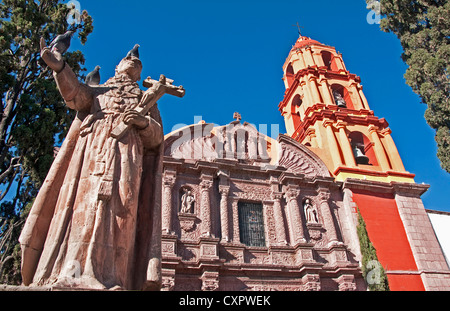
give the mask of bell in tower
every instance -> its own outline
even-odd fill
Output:
[[[368,165],[369,163],[369,159],[364,153],[362,150],[364,148],[364,144],[360,143],[354,143],[353,145],[352,143],[352,148],[356,163],[359,164],[363,164]]]
[[[338,107],[347,108],[346,102],[345,101],[341,94],[336,90],[333,90],[332,95],[333,93],[334,100],[336,104]]]

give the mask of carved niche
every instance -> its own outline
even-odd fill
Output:
[[[184,233],[189,233],[193,232],[196,228],[197,224],[199,220],[196,215],[196,207],[197,203],[195,191],[189,186],[184,185],[180,188],[179,193],[179,199],[178,218],[180,226]]]

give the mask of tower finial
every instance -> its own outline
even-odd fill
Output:
[[[296,25],[292,25],[292,26],[296,26],[298,29],[298,33],[300,37],[302,36],[301,32],[301,28],[305,28],[303,26],[299,26],[299,24],[297,21]]]
[[[233,119],[236,119],[236,121],[240,121],[241,120],[241,116],[238,112],[234,112],[233,117]]]

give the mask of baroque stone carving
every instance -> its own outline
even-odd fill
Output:
[[[178,216],[180,227],[184,232],[190,232],[194,230],[195,230],[197,222],[198,222],[198,218],[194,215],[190,213],[179,213]]]
[[[58,88],[68,107],[78,112],[75,119],[32,208],[20,238],[22,249],[22,277],[25,285],[58,285],[64,288],[67,277],[64,273],[68,264],[76,263],[78,268],[77,286],[90,289],[121,288],[158,289],[161,283],[160,274],[160,230],[151,230],[160,227],[162,149],[163,133],[156,101],[166,93],[181,97],[185,94],[183,89],[172,85],[173,81],[163,76],[157,81],[147,78],[143,84],[148,90],[143,92],[137,83],[142,72],[142,64],[138,57],[128,56],[122,59],[116,69],[116,74],[103,85],[91,86],[80,83],[59,52],[45,47],[45,41],[41,38],[41,57],[53,71]],[[144,186],[148,191],[140,191]]]
[[[291,172],[308,176],[320,176],[329,177],[330,175],[327,168],[319,158],[306,147],[300,144],[291,138],[285,135],[280,135],[278,140],[279,144],[279,154],[278,165],[285,167]]]
[[[202,283],[201,291],[215,291],[219,289],[219,276],[218,272],[215,272],[205,271],[201,277]]]

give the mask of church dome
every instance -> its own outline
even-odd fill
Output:
[[[318,42],[318,41],[305,36],[300,36],[296,43],[295,44],[292,49],[302,48],[303,47],[311,45],[323,45],[322,43]]]

